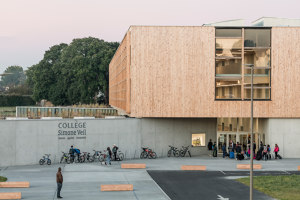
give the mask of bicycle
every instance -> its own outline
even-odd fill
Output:
[[[112,160],[116,161],[117,160],[122,161],[124,158],[124,154],[119,150],[118,149],[116,156],[117,154],[117,158],[116,160],[113,152],[112,155]]]
[[[180,154],[178,149],[176,147],[169,145],[170,149],[168,152],[167,156],[170,157],[173,151],[173,155],[176,157],[179,157],[179,153]]]
[[[191,154],[189,149],[190,145],[186,147],[182,146],[182,149],[180,151],[180,155],[181,157],[185,157],[185,156],[188,151],[188,153],[191,158]]]
[[[64,163],[70,164],[70,156],[66,153],[62,152],[63,154],[61,158],[60,163],[66,162]]]
[[[99,161],[99,162],[103,162],[104,160],[104,156],[102,152],[100,151],[93,150],[94,152],[93,157],[92,155],[88,161],[90,162],[94,162],[97,158]]]
[[[51,159],[49,158],[51,154],[44,154],[46,155],[42,157],[44,158],[40,159],[39,164],[42,165],[46,163],[49,165],[51,165]]]
[[[157,158],[157,157],[156,153],[147,147],[145,148],[146,147],[142,147],[143,151],[141,153],[140,157],[141,159],[146,158],[148,157],[149,159],[153,158],[153,159]]]

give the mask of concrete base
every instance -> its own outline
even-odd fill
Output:
[[[50,158],[54,164],[59,162],[63,152],[68,152],[71,145],[81,150],[81,152],[93,152],[93,150],[103,150],[116,144],[124,154],[126,159],[140,158],[142,147],[148,147],[155,151],[158,157],[166,157],[170,145],[180,148],[184,146],[192,145],[192,133],[203,133],[206,135],[205,140],[206,145],[209,140],[216,141],[216,135],[217,119],[145,119],[127,118],[125,119],[88,119],[84,120],[80,119],[44,120],[22,120],[12,121],[0,120],[0,139],[1,143],[0,148],[0,155],[1,159],[0,166],[7,166],[37,164],[44,154],[51,154]],[[194,147],[190,148],[192,156],[208,154],[207,146],[201,147]]]

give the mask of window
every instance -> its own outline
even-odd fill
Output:
[[[245,29],[245,33],[244,38],[245,36],[244,45],[246,47],[271,47],[271,39],[270,41],[271,34],[270,29]]]
[[[205,146],[205,133],[199,133],[197,134],[192,134],[192,146]]]
[[[253,84],[254,88],[254,99],[262,99],[266,100],[270,99],[271,81],[271,29],[262,29],[246,28],[242,29],[240,28],[232,29],[217,28],[216,33],[215,66],[215,99],[225,99],[246,100],[251,98],[251,69],[249,69],[249,63],[255,67],[254,72]],[[241,35],[243,31],[245,35]]]

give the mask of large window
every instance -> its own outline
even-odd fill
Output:
[[[254,66],[254,76],[253,80],[254,92],[254,99],[263,99],[267,100],[271,98],[270,94],[271,86],[271,79],[270,81],[271,73],[271,29],[235,28],[237,29],[216,28],[216,39],[215,72],[216,85],[215,96],[216,99],[227,99],[246,100],[250,98],[251,92],[251,71],[250,66]]]
[[[196,147],[199,146],[205,146],[205,133],[198,133],[196,134],[192,134],[192,146]]]

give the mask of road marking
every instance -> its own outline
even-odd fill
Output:
[[[224,172],[220,170],[219,171],[225,175],[226,175],[225,172]]]
[[[229,200],[229,198],[225,198],[220,195],[216,195],[218,196],[218,200]]]

